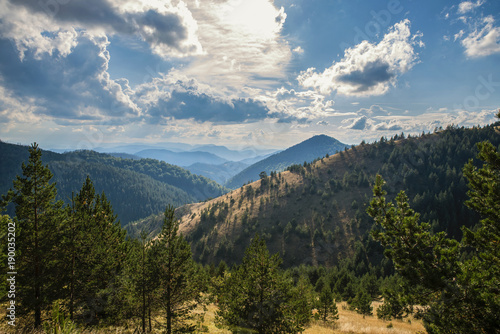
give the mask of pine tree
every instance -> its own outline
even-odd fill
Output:
[[[201,302],[200,285],[197,279],[196,267],[192,257],[191,249],[189,244],[182,236],[178,234],[179,222],[175,216],[175,212],[173,206],[167,206],[164,215],[164,222],[161,234],[155,240],[152,245],[153,258],[158,265],[160,284],[159,301],[161,309],[163,310],[166,322],[165,328],[167,334],[176,333],[188,333],[195,331],[195,326],[188,321],[194,318],[192,312]]]
[[[96,194],[93,183],[88,176],[74,200],[70,209],[70,216],[65,230],[68,268],[68,283],[69,307],[71,319],[78,317],[89,323],[96,323],[105,315],[111,315],[110,308],[119,309],[119,276],[128,253],[129,246],[125,239],[126,232],[122,229],[112,208],[104,193],[100,195]],[[80,314],[74,314],[77,308],[81,310]]]
[[[42,322],[42,312],[49,309],[53,301],[61,297],[61,282],[60,278],[62,261],[58,257],[61,253],[61,228],[65,219],[62,208],[62,201],[56,201],[56,192],[55,183],[49,183],[53,176],[48,167],[43,165],[41,159],[42,151],[35,142],[29,149],[28,164],[22,163],[22,176],[17,176],[13,183],[14,190],[9,191],[8,197],[15,205],[15,218],[17,238],[16,238],[18,269],[16,302],[20,304],[20,311],[33,312],[34,318],[34,327],[39,328]]]
[[[386,248],[385,254],[393,260],[396,268],[402,278],[404,299],[410,306],[417,304],[425,307],[419,309],[428,333],[498,333],[498,315],[500,311],[499,285],[500,269],[500,250],[498,246],[500,239],[500,154],[490,143],[481,143],[479,157],[485,161],[484,167],[477,169],[470,161],[464,168],[464,174],[468,177],[470,190],[468,205],[482,214],[484,218],[474,230],[463,228],[464,237],[460,243],[447,237],[444,232],[434,234],[430,232],[430,223],[419,223],[419,216],[409,206],[407,197],[402,191],[396,198],[396,207],[385,199],[386,192],[381,189],[384,183],[381,177],[377,176],[374,192],[374,197],[367,211],[379,226],[372,236]]]
[[[277,253],[271,257],[264,241],[257,235],[252,241],[245,253],[242,264],[228,276],[219,296],[219,310],[217,314],[218,322],[235,330],[239,327],[250,329],[256,331],[261,334],[266,333],[295,333],[302,331],[303,321],[297,321],[297,317],[301,314],[299,306],[295,298],[292,281],[288,280],[280,269],[281,259]]]
[[[357,313],[364,315],[362,316],[368,315],[372,315],[372,309],[373,309],[371,305],[372,301],[370,295],[364,290],[359,290],[356,295],[354,299],[352,301],[351,306],[355,309]]]
[[[322,320],[325,322],[334,322],[339,319],[338,310],[335,302],[330,288],[328,284],[323,286],[320,294],[318,302],[318,307],[317,307],[320,318]]]

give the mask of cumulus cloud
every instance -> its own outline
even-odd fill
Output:
[[[286,18],[286,14],[283,8],[276,8],[271,0],[254,0],[250,1],[232,0],[223,1],[215,0],[207,0],[197,7],[189,2],[193,16],[198,23],[198,37],[205,53],[204,57],[197,57],[183,69],[184,73],[199,80],[228,91],[228,93],[240,94],[244,87],[260,88],[271,87],[285,77],[285,70],[292,57],[292,52],[289,45],[281,36],[281,31]]]
[[[177,56],[198,54],[202,52],[201,46],[196,37],[197,31],[197,26],[185,4],[181,1],[174,5],[169,1],[162,4],[155,2],[107,0],[74,0],[61,3],[57,2],[32,0],[11,0],[8,4],[4,4],[6,10],[4,19],[8,22],[4,27],[16,28],[16,21],[12,20],[12,15],[23,20],[48,23],[39,33],[46,31],[51,32],[59,30],[84,29],[97,34],[121,34],[138,36],[150,44],[153,51],[161,56],[167,57],[173,55]],[[22,35],[9,34],[9,29],[2,29],[4,35],[8,34],[22,42],[26,42]],[[44,41],[38,37],[38,41]],[[15,13],[20,10],[21,14]]]
[[[141,84],[134,92],[135,100],[144,111],[144,115],[149,123],[164,123],[172,119],[190,119],[200,122],[231,123],[257,121],[273,116],[264,102],[250,98],[228,98],[210,86],[188,77],[177,71],[173,71],[153,79],[150,83]]]
[[[332,116],[334,116],[334,101],[328,99],[323,95],[313,90],[301,91],[302,90],[297,91],[293,89],[287,89],[282,87],[271,93],[265,101],[272,114],[278,115],[288,121],[300,120],[302,122],[306,122],[310,120]]]
[[[464,46],[467,56],[474,58],[486,56],[493,54],[500,53],[500,27],[494,26],[495,21],[492,16],[487,16],[482,21],[479,28],[474,29],[471,33],[461,40],[461,44]],[[463,33],[455,35],[455,39],[463,37]]]
[[[418,61],[418,55],[414,49],[414,45],[423,46],[420,38],[421,32],[412,36],[410,32],[410,21],[406,19],[395,24],[378,44],[373,44],[365,40],[353,47],[345,50],[344,58],[338,62],[334,62],[332,66],[319,73],[313,67],[301,73],[297,79],[302,86],[315,88],[323,94],[334,92],[342,95],[357,96],[381,95],[387,92],[391,85],[395,85],[399,75],[403,74],[410,70]]]
[[[345,126],[341,126],[341,128],[346,129],[359,130],[363,130],[370,129],[372,124],[371,120],[365,116],[360,116],[362,117],[351,119],[347,119],[342,121],[343,124],[347,124]]]
[[[0,77],[4,85],[8,85],[10,91],[21,100],[28,98],[32,99],[36,105],[35,112],[63,120],[92,120],[97,121],[106,116],[117,118],[124,117],[134,117],[138,112],[137,108],[127,95],[123,93],[120,85],[110,79],[106,71],[109,59],[109,55],[106,50],[107,41],[105,37],[97,38],[83,32],[76,38],[77,43],[72,52],[64,57],[52,56],[48,54],[37,55],[37,51],[26,51],[26,57],[21,61],[8,40],[0,39],[0,46],[5,51],[0,53]]]
[[[460,14],[465,14],[480,6],[484,3],[484,0],[479,0],[475,3],[470,1],[464,1],[459,4],[457,12]]]
[[[371,108],[363,108],[359,109],[357,113],[363,115],[371,117],[384,115],[390,115],[391,113],[382,107],[378,105],[373,105],[369,107]]]

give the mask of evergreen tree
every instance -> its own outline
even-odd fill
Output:
[[[297,321],[298,314],[302,314],[297,307],[303,303],[297,303],[295,298],[302,298],[294,294],[292,281],[286,278],[280,269],[281,259],[277,253],[271,257],[264,241],[257,234],[247,249],[242,263],[227,279],[219,296],[219,309],[217,313],[218,321],[237,331],[238,326],[254,330],[261,334],[266,333],[296,333],[303,330],[302,327],[308,319]]]
[[[484,166],[478,169],[470,162],[464,167],[464,174],[469,178],[470,198],[467,204],[484,216],[476,230],[463,229],[464,237],[460,244],[454,240],[447,238],[444,232],[434,234],[430,232],[430,224],[419,222],[419,216],[410,209],[406,196],[401,192],[396,199],[396,207],[385,199],[386,192],[381,189],[384,183],[381,177],[377,176],[374,192],[374,197],[367,211],[375,220],[379,227],[372,235],[386,248],[385,254],[392,259],[403,280],[403,289],[407,303],[425,306],[421,312],[428,333],[498,333],[498,315],[500,311],[499,284],[500,270],[500,250],[498,246],[500,239],[500,155],[493,145],[481,142],[479,157],[485,161]]]
[[[66,244],[69,272],[68,284],[69,306],[71,319],[78,317],[88,323],[96,323],[103,317],[110,316],[121,309],[119,301],[121,298],[119,274],[120,274],[129,251],[129,245],[125,239],[126,232],[122,229],[112,208],[104,193],[100,195],[96,194],[92,181],[87,177],[80,191],[74,198],[66,230]],[[77,309],[81,310],[79,314],[75,314]]]
[[[39,328],[42,322],[42,313],[50,308],[52,302],[61,297],[61,259],[57,257],[62,253],[61,244],[61,228],[65,218],[62,208],[62,201],[56,201],[56,192],[55,183],[50,183],[52,175],[48,167],[43,165],[41,158],[42,152],[35,142],[29,149],[28,164],[22,163],[22,176],[17,176],[13,183],[14,190],[10,190],[6,199],[15,203],[16,243],[16,263],[18,275],[16,281],[16,310],[25,313],[33,312],[34,318],[34,327]]]
[[[358,313],[364,315],[362,316],[368,315],[372,315],[372,309],[373,309],[371,305],[372,301],[370,295],[364,290],[359,290],[356,295],[354,299],[352,300],[351,305],[356,311]]]
[[[500,311],[500,172],[500,152],[489,142],[478,143],[479,152],[478,157],[485,162],[481,168],[476,168],[471,160],[464,168],[464,173],[469,181],[469,194],[470,200],[466,202],[468,206],[481,214],[483,218],[475,230],[464,228],[463,246],[473,250],[473,257],[462,264],[463,277],[462,284],[467,293],[464,302],[470,305],[460,311],[462,317],[468,320],[467,326],[471,331],[500,332],[498,318]],[[500,117],[500,110],[497,116]]]
[[[163,216],[165,216],[162,231],[158,238],[153,242],[152,246],[153,258],[158,265],[160,285],[159,298],[160,307],[164,312],[166,323],[165,328],[167,334],[176,333],[186,333],[195,331],[195,325],[189,322],[193,317],[192,311],[201,303],[200,284],[197,279],[196,265],[193,260],[190,245],[182,236],[178,234],[179,222],[175,215],[174,208],[168,205]]]
[[[319,296],[318,307],[317,307],[320,319],[326,322],[334,322],[339,319],[338,310],[332,293],[329,285],[324,285]]]

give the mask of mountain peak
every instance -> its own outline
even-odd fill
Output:
[[[350,145],[344,144],[336,139],[323,134],[312,137],[285,150],[275,154],[250,166],[229,180],[225,185],[230,188],[235,188],[240,186],[251,180],[258,180],[260,172],[265,171],[269,173],[272,171],[282,171],[294,164],[301,164],[305,161],[310,162],[318,158],[322,158],[327,154],[333,155],[338,151],[342,151],[346,147],[350,147]]]

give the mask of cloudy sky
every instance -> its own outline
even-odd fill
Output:
[[[43,148],[93,148],[112,144],[178,142],[194,144],[209,143],[239,148],[248,147],[287,147],[317,134],[325,133],[351,145],[399,133],[419,133],[450,124],[469,126],[491,123],[500,104],[500,0],[453,1],[419,0],[65,0],[0,0],[0,140],[25,144],[37,141]]]

